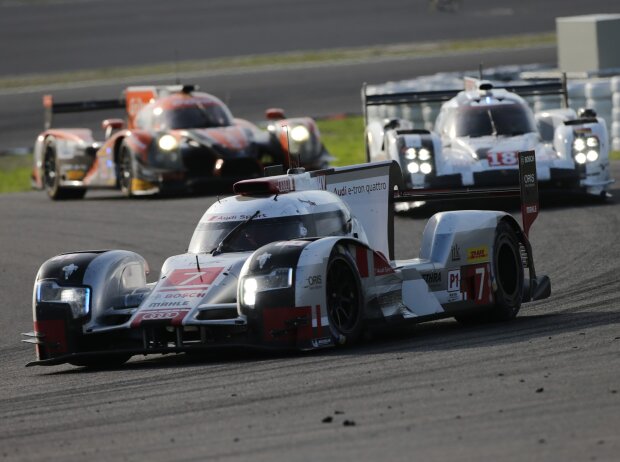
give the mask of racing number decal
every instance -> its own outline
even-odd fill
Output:
[[[488,163],[490,167],[509,166],[517,165],[518,160],[515,152],[488,152],[487,155]]]
[[[462,273],[461,288],[463,295],[463,299],[472,301],[476,304],[489,304],[493,301],[492,296],[489,264],[485,262],[485,264],[473,265],[462,267]]]
[[[169,290],[202,289],[206,289],[217,277],[223,269],[223,267],[218,267],[214,268],[207,268],[199,270],[197,268],[185,269],[177,269],[171,272],[165,281],[162,285],[160,290]]]

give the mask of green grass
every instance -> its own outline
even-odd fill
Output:
[[[321,120],[317,121],[324,144],[329,151],[337,159],[332,163],[337,166],[351,165],[365,162],[364,132],[363,119],[361,116],[356,116],[339,119]]]
[[[31,189],[30,177],[32,169],[32,155],[24,155],[12,156],[8,155],[6,156],[0,156],[0,193],[26,191]]]
[[[620,160],[620,151],[611,151],[609,155],[610,160]]]

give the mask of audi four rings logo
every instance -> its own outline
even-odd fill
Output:
[[[143,314],[142,319],[143,320],[171,319],[176,317],[181,313],[178,311],[163,311],[161,312],[148,312]]]

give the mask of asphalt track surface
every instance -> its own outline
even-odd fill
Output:
[[[531,232],[538,272],[548,274],[552,281],[552,298],[524,306],[515,322],[464,327],[452,320],[434,322],[372,340],[351,348],[302,354],[267,355],[244,352],[188,360],[184,355],[133,359],[121,370],[91,372],[70,366],[23,368],[33,357],[33,348],[19,343],[19,332],[31,330],[31,290],[37,268],[44,260],[60,252],[96,248],[126,248],[146,256],[155,275],[166,257],[184,251],[198,218],[215,197],[126,200],[116,193],[90,192],[84,201],[51,203],[41,191],[0,196],[0,237],[2,309],[0,315],[2,372],[0,378],[0,460],[315,460],[319,459],[372,461],[379,460],[617,461],[620,453],[620,315],[618,226],[620,221],[620,188],[614,189],[615,199],[608,204],[548,200]],[[397,258],[416,257],[425,217],[400,216],[396,221]],[[620,163],[613,163],[613,176],[620,178]]]
[[[552,277],[552,298],[526,306],[514,323],[464,327],[451,320],[425,324],[408,331],[378,338],[352,348],[303,354],[267,355],[240,353],[194,360],[182,356],[133,359],[124,369],[94,373],[68,366],[25,369],[23,365],[34,358],[32,348],[19,343],[19,333],[31,330],[32,283],[41,262],[59,252],[92,248],[126,248],[145,255],[155,275],[166,257],[184,251],[198,219],[214,197],[195,197],[158,200],[125,200],[115,193],[89,193],[83,202],[52,203],[40,192],[0,195],[0,330],[0,460],[318,460],[397,460],[616,461],[620,452],[620,324],[618,280],[620,256],[617,235],[620,218],[620,187],[609,205],[555,201],[545,207],[531,232],[538,271]],[[618,11],[617,1],[541,2],[526,0],[504,7],[491,0],[469,1],[460,16],[427,16],[398,14],[411,6],[406,1],[295,2],[263,2],[238,29],[223,27],[227,5],[252,7],[260,2],[235,0],[199,2],[65,0],[36,2],[0,0],[0,39],[13,46],[0,46],[0,75],[91,67],[169,61],[177,48],[168,37],[183,37],[179,60],[253,53],[388,43],[553,30],[553,16]],[[539,49],[329,67],[206,77],[199,85],[228,100],[237,115],[257,121],[266,106],[284,106],[292,115],[358,111],[361,81],[378,82],[443,71],[473,69],[480,60],[487,65],[539,62],[554,64],[555,49]],[[34,138],[39,128],[41,91],[0,96],[0,148],[20,146]],[[168,16],[159,10],[164,4],[179,5],[177,14],[186,16],[207,2],[223,12],[203,28],[173,20],[154,29],[151,20]],[[398,217],[396,223],[397,258],[415,257],[425,218]],[[123,85],[111,84],[98,89],[76,88],[59,93],[58,97],[114,97]],[[196,30],[222,38],[217,43],[201,38]],[[144,38],[135,27],[156,31]],[[620,164],[613,163],[613,175],[620,179]]]

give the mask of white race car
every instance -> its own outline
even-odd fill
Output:
[[[156,283],[146,284],[147,263],[138,253],[122,250],[74,252],[53,257],[42,265],[36,277],[33,299],[34,331],[26,334],[26,341],[36,345],[38,360],[30,364],[49,365],[64,363],[97,367],[121,364],[135,354],[175,353],[234,346],[313,349],[353,342],[367,329],[451,317],[461,320],[486,319],[508,320],[515,317],[522,303],[550,296],[550,278],[536,275],[527,231],[538,211],[534,156],[529,152],[520,156],[522,166],[523,230],[511,215],[497,211],[455,211],[438,213],[429,220],[423,234],[419,259],[394,260],[393,200],[410,199],[406,191],[393,191],[403,185],[396,163],[387,162],[246,180],[234,185],[238,195],[218,200],[206,211],[195,230],[187,253],[167,258]]]
[[[408,188],[441,188],[510,186],[518,184],[517,152],[534,150],[536,155],[537,173],[541,189],[570,190],[605,198],[611,182],[609,164],[609,140],[605,122],[591,110],[582,110],[578,113],[567,107],[566,85],[562,82],[552,82],[496,88],[488,81],[465,78],[465,90],[456,90],[378,94],[367,94],[365,88],[362,94],[366,115],[368,106],[417,104],[444,101],[436,120],[433,131],[415,129],[411,121],[402,119],[366,120],[367,161],[374,161],[391,159],[399,163]],[[551,94],[564,96],[564,107],[534,114],[522,96]]]

